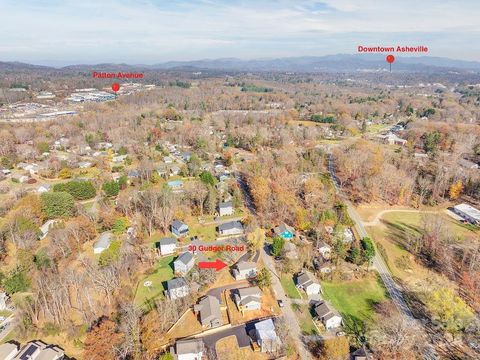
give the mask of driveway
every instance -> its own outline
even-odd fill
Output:
[[[228,329],[222,330],[216,333],[202,337],[206,347],[211,350],[215,352],[215,347],[217,342],[222,339],[231,336],[235,336],[237,341],[240,348],[250,346],[250,338],[247,333],[247,324],[241,324],[234,327]]]

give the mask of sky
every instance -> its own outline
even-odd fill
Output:
[[[109,63],[152,64],[175,60],[189,60],[227,58],[253,59],[304,56],[317,56],[343,53],[356,54],[358,45],[373,46],[428,46],[428,55],[467,60],[480,60],[480,0],[325,0],[321,1],[293,0],[199,0],[195,1],[179,0],[0,0],[0,61],[19,61],[37,64],[53,65]]]

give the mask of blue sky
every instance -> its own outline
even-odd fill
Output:
[[[480,1],[470,0],[330,0],[318,1],[296,0],[257,1],[243,0],[197,0],[0,0],[0,61],[22,61],[31,63],[60,65],[78,63],[120,62],[152,64],[172,60],[189,60],[211,58],[234,57],[245,59],[348,53],[355,53],[357,45],[413,45],[426,45],[430,50],[429,55],[480,61]]]

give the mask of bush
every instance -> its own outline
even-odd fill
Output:
[[[115,220],[112,226],[112,230],[114,234],[121,234],[125,232],[129,225],[128,219],[125,217],[120,217]]]
[[[106,266],[118,260],[120,256],[120,251],[121,243],[118,241],[113,241],[108,249],[104,250],[100,255],[99,260],[99,265],[102,267]]]
[[[3,287],[8,294],[13,294],[19,292],[23,292],[27,291],[30,286],[30,281],[24,271],[17,268],[15,271],[14,271],[7,277],[3,281]]]
[[[70,181],[70,182],[59,184],[54,185],[53,190],[56,192],[66,192],[70,194],[77,200],[83,200],[90,199],[96,196],[96,191],[94,185],[89,181]]]
[[[74,215],[75,206],[75,202],[73,196],[66,192],[58,192],[48,193],[48,192],[41,195],[42,206],[42,210],[45,215],[49,218],[66,217],[70,217]]]
[[[215,186],[216,180],[214,176],[208,171],[203,171],[199,176],[201,181],[207,185]]]
[[[114,180],[110,181],[103,184],[102,189],[105,193],[106,195],[110,197],[117,196],[119,192],[120,188],[120,186],[118,182]]]

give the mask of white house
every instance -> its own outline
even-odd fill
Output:
[[[175,260],[173,264],[174,266],[174,272],[183,275],[185,275],[193,268],[194,264],[194,258],[192,253],[190,252],[184,252]]]
[[[11,343],[5,343],[1,345],[0,346],[0,359],[5,360],[13,360],[19,351],[19,347],[17,344]]]
[[[171,346],[170,352],[173,356],[175,360],[202,360],[205,352],[205,346],[202,339],[189,339],[185,340],[180,340],[176,341],[175,348]]]
[[[219,215],[222,216],[226,216],[233,215],[234,211],[233,204],[234,203],[230,201],[228,202],[223,202],[219,203]]]
[[[460,216],[461,217],[466,221],[467,221],[473,224],[480,224],[480,211],[477,209],[467,204],[463,203],[457,205],[453,207],[453,212]]]
[[[302,272],[297,275],[296,280],[296,286],[299,288],[303,289],[306,293],[307,295],[311,295],[318,294],[321,292],[321,288],[320,284],[316,281],[310,273],[306,272]]]
[[[316,315],[316,319],[322,322],[327,330],[328,330],[342,326],[342,317],[324,301],[322,301],[315,305],[314,311]]]
[[[40,233],[39,238],[42,239],[46,237],[52,226],[56,223],[57,223],[57,220],[56,220],[50,219],[52,220],[47,220],[40,228]]]
[[[240,221],[230,221],[232,222],[223,223],[218,226],[218,233],[222,236],[240,235],[243,234],[244,230],[243,226]]]
[[[323,241],[319,241],[317,244],[317,249],[324,259],[330,259],[332,250],[330,246],[324,242]]]
[[[94,244],[94,254],[99,254],[109,248],[112,240],[113,234],[110,232],[103,232],[98,239]]]
[[[239,261],[238,263],[233,266],[232,273],[236,280],[242,280],[255,277],[257,274],[257,265],[255,262]]]
[[[255,286],[256,287],[241,288],[233,290],[234,292],[234,299],[237,306],[240,311],[251,310],[259,310],[261,307],[261,291],[259,287]]]
[[[47,192],[51,190],[51,185],[49,184],[42,184],[38,186],[37,191],[39,193],[43,193]]]
[[[189,293],[189,289],[187,284],[184,278],[180,277],[179,278],[175,278],[167,281],[167,286],[166,295],[170,297],[169,298],[173,300],[187,296]]]
[[[156,243],[156,246],[161,255],[166,255],[171,254],[175,252],[177,248],[177,240],[174,238],[163,238]]]

